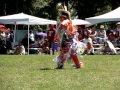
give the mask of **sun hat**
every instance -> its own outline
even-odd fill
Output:
[[[104,25],[99,25],[101,26],[99,27],[104,29]]]
[[[116,25],[119,25],[120,23],[120,22],[117,22]]]

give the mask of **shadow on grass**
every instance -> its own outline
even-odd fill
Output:
[[[55,70],[53,68],[43,67],[45,68],[40,68],[40,70]]]
[[[40,70],[64,70],[62,69],[53,68],[43,67],[45,68],[40,68]]]

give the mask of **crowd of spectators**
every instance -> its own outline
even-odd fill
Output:
[[[0,54],[7,54],[7,52],[9,52],[10,49],[11,51],[13,42],[14,36],[13,31],[7,32],[5,32],[1,31],[0,34]]]
[[[113,46],[114,48],[117,47],[119,48],[120,46],[120,23],[119,21],[116,25],[116,28],[110,29],[111,30],[106,30],[104,25],[100,25],[99,28],[96,29],[95,26],[86,27],[82,27],[78,26],[78,30],[79,36],[78,35],[79,40],[85,43],[87,47],[86,49],[87,49],[85,53],[90,54],[96,53],[94,52],[96,47],[96,46],[93,45],[102,45],[101,51],[104,53],[108,53],[108,52],[112,54],[116,54],[115,48],[113,51]],[[109,40],[109,44],[108,42]]]
[[[120,23],[119,21],[116,25],[116,28],[110,30],[106,30],[104,25],[100,25],[99,28],[95,29],[97,28],[95,26],[91,26],[87,27],[84,25],[77,25],[77,32],[76,30],[77,36],[79,41],[84,43],[86,47],[83,53],[84,54],[95,54],[95,48],[97,47],[93,45],[96,44],[103,45],[104,49],[103,51],[104,53],[108,52],[112,52],[113,54],[115,54],[107,44],[110,44],[106,42],[109,41],[115,47],[120,47]],[[53,26],[55,25],[50,24],[48,30],[42,30],[40,27],[34,34],[31,30],[29,33],[29,50],[30,52],[28,53],[35,54],[41,53],[48,54],[52,54],[54,55],[59,49],[59,41],[55,36],[57,32],[57,29]],[[24,38],[18,43],[18,45],[13,47],[13,40],[14,38],[13,31],[5,33],[6,32],[0,32],[0,54],[8,54],[6,53],[10,51],[8,50],[14,50],[14,54],[20,54],[17,52],[21,51],[19,50],[21,47],[23,51],[24,49],[24,52],[28,52],[28,34],[26,34]]]

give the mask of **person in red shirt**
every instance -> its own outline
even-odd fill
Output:
[[[49,26],[50,28],[47,32],[47,37],[49,44],[49,50],[52,50],[52,54],[54,55],[54,49],[55,41],[56,29],[55,29],[53,24],[50,24]],[[49,54],[50,54],[50,53],[49,52]]]

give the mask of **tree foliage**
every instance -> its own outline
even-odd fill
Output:
[[[11,14],[19,13],[23,12],[27,14],[35,15],[35,16],[47,18],[52,19],[57,19],[59,9],[61,9],[65,8],[64,6],[68,7],[67,8],[67,10],[68,10],[73,14],[71,14],[74,18],[79,17],[77,18],[86,19],[84,18],[89,17],[99,15],[110,11],[117,8],[119,5],[120,7],[120,1],[118,0],[91,0],[93,1],[89,0],[9,0],[11,1],[5,0],[0,0],[0,16]]]

